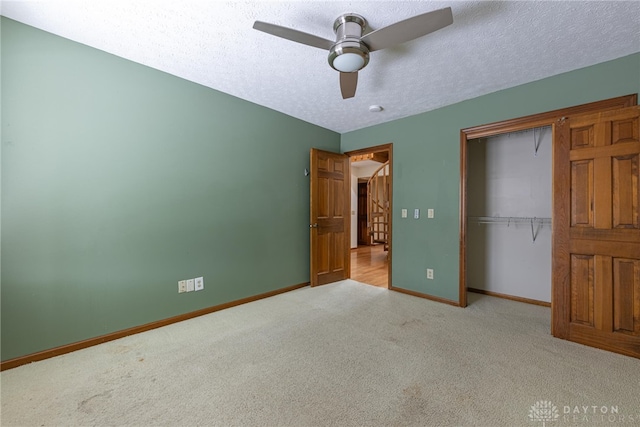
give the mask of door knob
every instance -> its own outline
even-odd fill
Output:
[[[309,227],[312,228],[318,228],[318,223],[313,223],[315,224],[310,224]]]

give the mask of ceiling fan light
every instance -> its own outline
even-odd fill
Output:
[[[345,53],[338,56],[333,60],[333,67],[337,70],[341,72],[354,72],[362,69],[365,63],[365,59],[360,55],[356,53]]]
[[[331,48],[328,60],[331,67],[340,72],[349,73],[358,71],[366,66],[369,61],[369,52],[366,46],[357,40],[344,40],[337,43]]]

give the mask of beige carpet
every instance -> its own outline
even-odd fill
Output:
[[[317,288],[306,288],[1,373],[1,426],[97,425],[236,426],[509,426],[640,425],[640,361],[550,337],[550,309],[470,293],[470,307],[461,309],[354,282],[346,281]]]

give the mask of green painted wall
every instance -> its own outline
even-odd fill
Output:
[[[309,185],[304,173],[311,146],[336,151],[341,147],[339,134],[36,29],[2,17],[1,65],[2,79],[1,322],[2,360],[8,359],[303,282],[309,281],[308,217]],[[203,276],[205,280],[205,291],[177,294],[177,280]]]
[[[303,175],[310,147],[343,151],[394,142],[394,191],[393,282],[396,286],[458,301],[459,131],[464,128],[627,94],[640,92],[640,53],[474,99],[423,114],[341,135],[296,119],[3,18],[1,22],[1,246],[1,310],[2,360],[8,359],[295,284],[308,281],[308,180]],[[205,278],[205,291],[178,295],[177,280],[201,276]],[[422,209],[422,220],[400,219],[400,208]],[[436,219],[426,220],[426,208],[436,208]],[[426,280],[425,268],[435,268],[435,280]]]
[[[640,53],[487,95],[422,114],[344,134],[341,139],[342,152],[393,142],[394,177],[393,202],[393,258],[392,281],[395,286],[458,301],[459,261],[459,181],[460,130],[470,127],[624,95],[640,92]],[[401,208],[421,209],[422,219],[400,218]],[[435,208],[435,218],[430,220],[425,217],[427,208]],[[426,268],[434,268],[434,280],[426,280]]]

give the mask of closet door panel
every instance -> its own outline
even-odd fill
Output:
[[[638,141],[640,137],[638,129],[640,129],[637,116],[623,119],[611,121],[611,129],[612,133],[611,138],[611,143],[614,144]]]
[[[571,149],[574,150],[588,148],[594,146],[594,127],[590,125],[588,126],[572,128],[571,131]]]
[[[629,155],[623,156],[613,157],[612,162],[613,205],[613,228],[622,228],[639,229],[639,217],[638,202],[640,195],[640,191],[638,183],[639,179],[639,155]]]
[[[569,225],[558,228],[554,253],[554,280],[555,294],[562,303],[554,307],[554,335],[574,341],[640,358],[640,223],[639,212],[640,190],[640,107],[630,107],[626,109],[572,117],[555,127],[557,145],[554,153],[555,159],[561,159],[554,166],[554,177],[560,177],[554,192],[554,223]],[[562,209],[569,201],[569,213]]]
[[[614,317],[614,331],[617,332],[640,336],[640,260],[614,258],[613,273]]]
[[[595,257],[592,255],[583,255],[571,254],[571,322],[590,326],[594,326],[594,299],[595,277]]]
[[[594,163],[593,159],[575,161],[571,163],[571,227],[593,227],[594,187]]]

